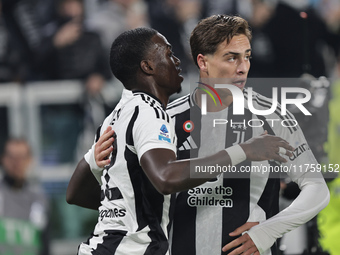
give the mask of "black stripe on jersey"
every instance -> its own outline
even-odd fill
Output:
[[[137,106],[136,105],[135,110],[128,125],[126,135],[126,143],[129,145],[134,145],[133,137],[132,134],[132,130],[135,122],[138,116],[139,112],[139,107]]]
[[[259,101],[264,102],[262,103],[270,105],[271,108],[271,103],[267,101],[262,98],[258,97],[260,96],[258,94],[256,97],[257,100],[256,100],[259,104]],[[291,119],[295,119],[294,118],[289,112],[290,111],[285,111],[287,112],[287,116]],[[290,121],[289,120],[287,117],[285,117],[286,119],[290,125],[293,125],[294,123]],[[277,107],[281,112],[281,106],[279,105]],[[295,132],[297,129],[296,127],[292,127],[292,128]],[[278,114],[278,112],[276,109],[275,113],[280,116],[282,115]]]
[[[133,95],[145,95],[143,96],[147,95],[153,100],[157,101],[161,105],[163,109],[165,109],[164,105],[162,103],[158,98],[151,94],[144,91],[132,91]]]
[[[153,107],[154,111],[155,111],[156,117],[157,118],[159,119],[160,117],[160,115],[157,109]]]
[[[116,187],[110,188],[109,189],[107,184],[107,189],[105,191],[105,195],[109,201],[120,199],[124,198],[123,197],[120,190]]]
[[[153,107],[154,107],[155,103],[154,99],[152,102],[151,100],[150,106]]]
[[[168,104],[167,109],[168,110],[181,105],[187,103],[187,100],[189,96],[190,98],[190,94],[186,96],[172,102]]]
[[[138,94],[136,95],[140,95],[143,101],[145,101],[147,103],[149,102],[147,101],[144,94]]]
[[[165,121],[165,115],[164,111],[161,111],[163,121],[164,119]]]
[[[271,135],[275,135],[274,131],[272,129],[266,120],[266,118],[265,117],[260,115],[256,115],[258,119],[262,120],[264,124],[264,127],[263,125],[264,130],[267,130],[268,134]]]
[[[103,243],[97,245],[97,246],[96,250],[92,251],[92,255],[110,255],[115,254],[116,251],[123,238],[126,236],[127,231],[117,230],[106,230],[104,231],[107,235],[103,237]]]
[[[166,121],[169,123],[170,122],[170,118],[167,112],[165,112],[166,116]]]
[[[84,242],[85,244],[90,245],[90,239],[93,237],[97,237],[100,235],[96,235],[92,232],[90,235],[90,237],[86,240],[88,241]],[[78,249],[79,251],[79,246]]]
[[[244,173],[241,178],[229,178],[226,176],[224,176],[223,183],[224,188],[228,187],[232,189],[232,196],[228,197],[233,200],[233,208],[223,207],[222,210],[222,238],[221,236],[222,245],[221,249],[225,245],[239,237],[240,236],[232,237],[228,234],[245,223],[249,217],[250,189],[250,173]],[[252,118],[252,114],[247,108],[244,115],[233,115],[233,105],[230,105],[228,111],[228,121],[231,117],[235,122],[242,122],[244,119],[246,123]],[[231,127],[227,127],[227,131],[225,144],[225,148],[232,146],[237,140],[237,135]],[[248,128],[244,131],[245,135],[245,141],[253,137],[253,132],[252,128]],[[242,166],[250,166],[251,162],[249,161],[245,161],[235,166],[238,170]],[[231,249],[230,252],[235,249]],[[221,255],[226,253],[221,253]]]
[[[272,104],[270,101],[266,100],[266,98],[262,96],[262,98],[258,93],[256,96],[257,102],[261,101],[262,103],[267,104],[270,108]],[[292,119],[294,119],[294,118],[289,111],[286,111],[288,117]],[[278,104],[277,108],[281,111],[281,106]],[[275,112],[277,115],[281,116],[280,113],[279,115],[277,110]],[[287,121],[292,125],[293,124],[290,120],[289,122],[287,117]],[[294,131],[295,131],[298,129],[295,127],[293,127]]]
[[[262,100],[262,103],[261,100],[257,97],[251,99],[255,100],[260,106],[270,109],[271,105],[270,103]],[[286,119],[281,115],[279,113],[276,109],[275,111],[275,114],[279,116],[281,120],[285,120],[289,122],[292,126],[292,123]],[[293,131],[292,128],[290,127],[288,127],[288,129],[292,135]],[[248,100],[248,97],[246,93],[245,96],[246,100]],[[295,130],[294,131],[296,131],[296,126],[295,128],[294,126]]]
[[[144,173],[139,163],[137,155],[132,152],[126,147],[124,155],[126,161],[131,183],[133,188],[135,199],[135,211],[138,227],[136,231],[139,231],[147,226],[151,229],[148,234],[151,240],[144,255],[165,255],[168,249],[168,241],[160,225],[162,220],[164,196],[159,193],[153,186]]]
[[[273,178],[273,172],[271,172],[269,176],[264,190],[258,202],[258,205],[265,211],[266,215],[266,219],[267,219],[275,215],[279,212],[279,205],[278,201],[279,201],[280,179],[278,178]],[[275,242],[271,248],[272,255],[276,255],[278,254],[278,250],[276,242]],[[268,162],[272,165],[276,163],[270,162]]]
[[[161,227],[161,222],[163,214],[163,208],[164,196],[157,191],[148,179],[139,163],[138,156],[134,153],[126,146],[124,154],[130,179],[133,189],[135,200],[135,213],[138,226],[136,231],[139,231],[147,226],[151,229],[148,234],[151,239],[151,241],[144,255],[162,254],[166,254],[168,247],[168,241]],[[127,128],[126,135],[126,143],[132,146],[134,145],[134,141],[132,132],[134,124],[139,114],[139,108],[137,105],[133,114]]]
[[[140,169],[142,172],[142,170],[138,162],[138,160],[137,156],[133,153],[132,153],[126,146],[124,155],[127,163],[127,167],[129,171],[130,178],[133,188],[135,197],[136,205],[136,217],[138,225],[138,230],[136,231],[140,230],[146,226],[147,224],[143,219],[143,213],[141,209],[142,193],[140,192],[141,188],[141,184],[139,174],[135,171],[132,170],[136,169]],[[132,132],[134,124],[138,116],[139,112],[139,108],[140,107],[136,106],[132,117],[128,125],[126,133],[126,141],[127,145],[133,146],[134,142]]]
[[[181,210],[177,210],[175,205],[174,219],[173,226],[173,233],[177,233],[172,237],[172,254],[177,255],[196,255],[196,217],[197,211],[196,207],[190,207],[187,202],[189,196],[187,192],[182,192],[178,194],[176,200],[176,204],[181,205]]]
[[[97,142],[98,141],[100,137],[100,133],[102,125],[100,125],[97,129],[96,133],[95,142]]]
[[[145,97],[145,95],[141,93],[142,94],[134,94],[136,95],[140,95],[143,101],[145,102],[153,108],[155,112],[156,116],[156,118],[162,119],[168,122],[169,124],[170,119],[168,115],[165,112],[160,106],[156,105],[155,104],[156,101],[154,99],[147,95]]]

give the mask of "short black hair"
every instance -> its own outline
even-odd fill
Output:
[[[141,62],[145,57],[151,45],[151,38],[159,32],[151,28],[137,28],[130,30],[126,31],[119,35],[114,41],[111,47],[110,56],[110,64],[111,70],[114,76],[122,82],[126,89],[130,89],[136,81],[136,74]]]

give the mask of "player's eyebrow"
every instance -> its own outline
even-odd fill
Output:
[[[242,53],[238,52],[234,52],[228,51],[230,52],[225,52],[227,53],[223,54],[223,56],[232,55],[239,55]],[[247,53],[251,52],[251,49],[248,49],[244,52]]]

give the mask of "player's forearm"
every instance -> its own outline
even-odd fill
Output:
[[[257,138],[253,138],[244,143],[228,148],[208,157],[177,161],[175,153],[171,150],[167,149],[153,149],[145,152],[141,157],[140,162],[143,169],[150,180],[158,191],[163,194],[170,194],[189,189],[202,184],[222,173],[220,171],[205,171],[214,166],[227,167],[236,165],[247,159],[257,161],[268,160],[272,159],[286,163],[286,159],[279,155],[280,147],[284,148],[288,156],[292,156],[291,151],[294,149],[285,141],[278,137],[268,135],[265,133]],[[204,169],[204,171],[196,171],[197,168]],[[233,174],[230,170],[229,174]],[[231,177],[227,175],[226,178]]]
[[[90,209],[97,210],[100,204],[100,186],[92,173],[88,164],[83,158],[78,164],[71,178],[67,189],[66,196],[66,200],[69,204],[73,204]]]
[[[158,191],[163,194],[170,194],[189,189],[198,186],[220,174],[220,172],[207,172],[195,173],[195,166],[204,167],[220,165],[221,166],[227,166],[231,165],[231,160],[228,153],[224,150],[208,157],[188,160],[178,160],[176,161],[174,157],[166,162],[165,162],[159,157],[154,157],[152,149],[144,154],[141,160],[142,167],[150,180]],[[163,152],[163,157],[166,152]]]
[[[291,205],[287,208],[271,218],[250,229],[248,233],[260,252],[263,252],[271,247],[277,238],[280,238],[284,234],[294,229],[310,220],[328,204],[329,200],[329,191],[323,179],[315,179],[315,177],[300,181],[301,192]],[[321,174],[319,178],[322,178]]]

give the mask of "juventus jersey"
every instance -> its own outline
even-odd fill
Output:
[[[155,189],[143,171],[139,162],[141,157],[146,151],[157,148],[169,149],[176,152],[176,138],[171,118],[164,110],[159,100],[143,92],[133,92],[124,90],[120,101],[113,111],[104,121],[97,138],[111,125],[116,134],[117,150],[116,158],[111,156],[111,164],[105,167],[101,179],[102,183],[101,190],[101,205],[99,209],[99,217],[92,236],[87,242],[80,245],[78,255],[97,254],[103,255],[110,254],[162,255],[168,254],[168,233],[170,202],[170,195],[162,195]],[[87,161],[91,151],[84,156]]]
[[[247,222],[261,222],[271,217],[279,212],[278,202],[279,196],[280,180],[271,173],[256,173],[250,172],[242,174],[242,178],[224,178],[220,176],[195,188],[177,194],[171,240],[171,254],[176,255],[193,255],[222,254],[221,247],[238,237],[230,237],[229,233]],[[175,123],[175,129],[177,137],[177,156],[179,160],[191,157],[198,157],[210,155],[235,144],[241,143],[253,137],[261,135],[266,129],[270,134],[279,136],[287,141],[296,149],[287,164],[301,165],[303,163],[317,163],[308,147],[307,143],[294,117],[289,112],[284,116],[280,116],[280,105],[275,112],[266,116],[257,116],[249,111],[247,102],[251,99],[255,109],[262,110],[270,109],[272,104],[271,100],[254,92],[252,98],[248,97],[247,89],[244,89],[245,109],[245,115],[233,115],[233,105],[218,113],[209,113],[205,116],[201,116],[201,110],[195,103],[194,94],[185,96],[168,105],[167,111]],[[246,161],[236,165],[237,169],[244,167],[253,168],[257,166],[270,166],[275,167],[276,163],[271,161],[253,162]],[[290,176],[294,182],[303,175],[299,172],[290,172]],[[212,125],[211,119],[223,119],[224,125]],[[262,254],[276,254],[276,246],[261,253]],[[207,193],[208,188],[213,192]]]

